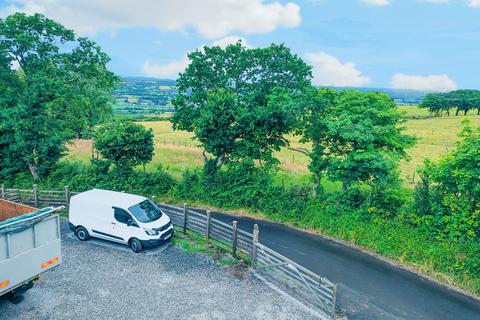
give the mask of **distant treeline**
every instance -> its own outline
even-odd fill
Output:
[[[445,114],[449,117],[451,109],[455,110],[455,114],[457,117],[461,111],[465,116],[471,110],[477,110],[477,115],[480,115],[480,90],[457,90],[445,93],[428,93],[419,106],[428,110],[436,116],[441,116]]]

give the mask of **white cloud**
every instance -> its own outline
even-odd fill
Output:
[[[447,3],[450,1],[448,0],[418,0],[421,2],[436,3]]]
[[[385,6],[390,4],[394,1],[392,0],[361,0],[359,1],[368,5],[377,6]],[[480,0],[466,0],[467,5],[470,7],[479,7],[480,9]],[[417,0],[418,2],[437,3],[441,4],[442,3],[449,3],[452,1],[448,0]]]
[[[467,3],[469,7],[480,7],[480,0],[468,0]]]
[[[444,92],[454,90],[457,88],[457,84],[445,74],[439,75],[420,76],[416,75],[409,75],[398,73],[393,76],[392,83],[392,88],[397,89],[419,90],[424,91],[435,91]]]
[[[300,7],[296,4],[291,2],[283,4],[278,1],[250,0],[162,0],[145,0],[141,1],[121,0],[13,0],[13,4],[1,11],[0,15],[7,15],[16,11],[22,11],[30,14],[36,12],[42,13],[83,34],[94,34],[100,31],[112,31],[123,28],[136,27],[152,27],[164,31],[183,31],[193,28],[204,37],[211,38],[216,38],[224,36],[235,31],[250,34],[268,33],[280,27],[296,27],[301,23]]]
[[[142,72],[144,75],[159,78],[168,78],[175,79],[178,77],[179,73],[183,72],[188,65],[189,61],[186,53],[183,58],[179,60],[174,60],[169,62],[165,64],[158,64],[154,63],[149,60],[145,61],[142,67]],[[243,45],[248,48],[252,48],[245,38],[237,36],[228,36],[217,40],[212,43],[211,46],[219,46],[223,48],[231,44],[235,44],[239,41],[241,41]],[[203,48],[198,48],[201,50]]]
[[[179,73],[183,71],[188,66],[189,62],[188,58],[184,57],[183,59],[179,60],[174,60],[168,63],[163,65],[154,63],[149,60],[145,61],[142,67],[142,71],[144,75],[152,77],[160,78],[164,78],[175,79],[178,77]]]
[[[382,6],[389,5],[391,2],[391,0],[361,0],[361,2],[366,4],[369,5],[378,6]]]
[[[315,85],[326,86],[355,87],[359,87],[370,83],[370,78],[363,75],[352,62],[342,63],[335,57],[324,52],[316,52],[314,53],[306,53],[305,56],[306,61],[313,67],[313,82]]]
[[[239,41],[241,41],[244,47],[245,46],[247,48],[252,48],[252,47],[247,41],[244,37],[234,36],[228,36],[217,40],[212,43],[212,46],[219,46],[222,48],[224,48],[231,44],[235,44]]]

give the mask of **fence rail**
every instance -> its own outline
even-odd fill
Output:
[[[190,230],[205,236],[207,244],[211,240],[216,240],[228,246],[233,256],[237,257],[239,253],[251,258],[253,271],[263,278],[280,286],[288,287],[297,298],[319,309],[332,318],[335,316],[336,300],[336,285],[325,278],[318,275],[259,242],[259,226],[255,224],[251,233],[237,228],[237,221],[233,221],[231,225],[213,218],[208,210],[205,214],[190,208],[185,204],[182,208],[165,204],[160,204],[163,210],[170,218],[173,224],[184,231]],[[68,208],[70,197],[78,193],[71,192],[67,186],[62,190],[40,190],[35,186],[31,189],[8,189],[1,185],[0,194],[1,198],[37,207],[46,206],[55,206],[64,205]]]

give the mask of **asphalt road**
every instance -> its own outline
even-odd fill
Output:
[[[247,217],[237,216],[216,212],[212,212],[212,217],[227,223],[238,220],[238,227],[247,231],[251,231],[254,223],[258,223],[260,230],[260,242],[315,272],[326,277],[337,284],[337,298],[338,306],[345,311],[350,319],[363,319],[367,320],[380,319],[419,319],[438,320],[442,319],[463,320],[471,320],[480,319],[480,302],[451,290],[412,273],[391,265],[353,248],[326,239],[320,236],[301,231],[281,224],[252,219]]]

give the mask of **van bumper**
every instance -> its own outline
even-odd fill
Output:
[[[169,239],[172,239],[174,234],[174,229],[172,228],[161,236],[159,239],[145,240],[141,240],[143,247],[148,248],[155,247],[160,245],[171,240]]]

